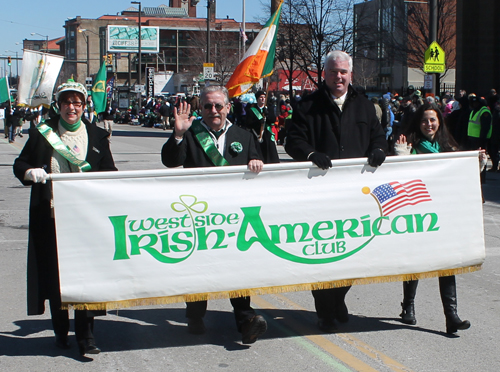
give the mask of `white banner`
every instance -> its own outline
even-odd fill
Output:
[[[28,50],[24,50],[22,64],[22,73],[20,77],[18,93],[19,104],[34,108],[43,105],[49,108],[52,101],[52,95],[64,58],[60,56]]]
[[[53,175],[54,194],[62,299],[65,304],[90,304],[95,308],[118,307],[296,290],[454,274],[478,270],[485,257],[482,209],[477,152],[453,153],[391,157],[377,170],[366,165],[366,159],[353,159],[333,162],[334,167],[326,172],[308,163],[290,163],[267,165],[258,176],[242,166],[126,172],[103,172]]]

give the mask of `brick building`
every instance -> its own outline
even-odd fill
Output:
[[[174,75],[177,91],[186,91],[198,79],[206,59],[207,39],[207,18],[196,18],[196,0],[170,0],[169,6],[141,7],[141,27],[159,27],[159,53],[141,52],[142,85],[145,83],[145,67],[154,67],[157,74],[161,73]],[[64,55],[65,59],[59,78],[59,83],[73,76],[77,81],[84,82],[88,76],[94,78],[108,53],[108,25],[137,27],[139,20],[139,7],[132,6],[115,15],[104,15],[96,19],[83,18],[79,16],[64,22],[65,36],[57,41],[58,51],[50,49],[51,41],[49,41],[49,52]],[[240,31],[240,23],[232,19],[215,19],[216,0],[210,6],[210,27],[211,45],[210,62],[215,64],[215,71],[223,78],[228,77],[243,54]],[[113,74],[117,80],[117,86],[131,87],[138,83],[138,53],[112,53],[112,62],[107,68],[109,77]],[[259,23],[246,22],[247,45],[249,45],[262,27]],[[25,40],[25,48],[43,50],[45,41]]]

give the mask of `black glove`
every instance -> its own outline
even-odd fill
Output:
[[[378,148],[376,148],[370,153],[368,157],[368,161],[369,165],[373,167],[377,167],[381,165],[384,161],[386,157],[385,153],[382,149]]]
[[[323,153],[318,152],[314,152],[309,155],[308,159],[320,168],[325,170],[331,167],[332,167],[331,158],[330,160],[329,156]]]

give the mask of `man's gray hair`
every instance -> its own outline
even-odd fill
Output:
[[[223,86],[217,85],[211,85],[209,86],[205,86],[202,90],[200,94],[200,99],[201,103],[205,103],[205,98],[207,94],[215,92],[219,92],[223,94],[224,96],[224,103],[227,104],[229,103],[228,92],[227,88]]]
[[[329,64],[337,60],[343,61],[347,61],[349,65],[349,71],[352,72],[353,68],[353,64],[352,57],[348,54],[345,52],[339,50],[335,50],[328,53],[325,59],[325,63],[324,64],[326,69]]]

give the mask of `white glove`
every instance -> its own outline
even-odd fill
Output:
[[[48,177],[48,175],[43,168],[31,168],[26,171],[24,178],[25,180],[32,181],[35,183],[41,183],[45,184]]]
[[[394,149],[395,155],[410,155],[411,153],[412,148],[411,144],[403,143],[395,143],[394,145]]]

